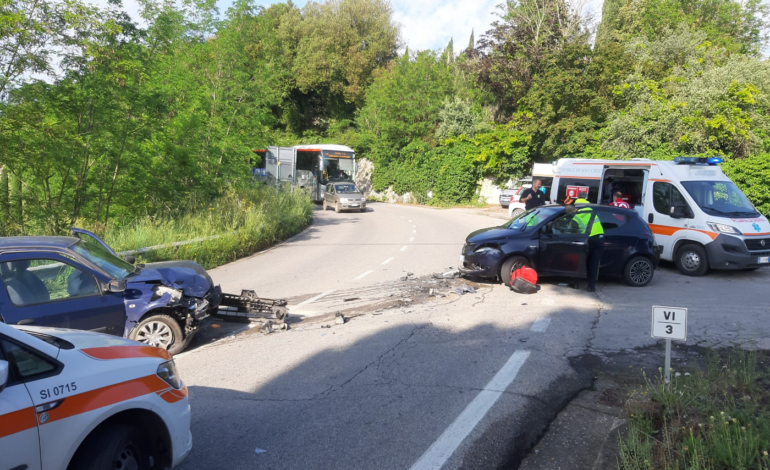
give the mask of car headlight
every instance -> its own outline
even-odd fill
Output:
[[[500,251],[495,248],[487,246],[486,246],[478,248],[473,252],[476,254],[488,254],[490,253]]]
[[[732,234],[739,235],[743,234],[736,228],[732,226],[716,223],[708,223],[709,227],[714,231],[720,233]]]
[[[169,385],[176,389],[180,389],[183,387],[183,383],[177,372],[174,361],[172,360],[160,364],[157,370],[156,374]]]

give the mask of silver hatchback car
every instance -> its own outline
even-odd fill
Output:
[[[361,212],[366,212],[366,201],[362,193],[356,186],[354,182],[329,182],[326,186],[323,202],[323,208],[325,211],[329,207],[333,207],[336,213],[346,210],[358,210]]]

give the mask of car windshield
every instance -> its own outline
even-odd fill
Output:
[[[335,186],[337,193],[355,193],[359,192],[356,186],[352,184],[337,184],[339,185],[335,185]]]
[[[86,244],[83,240],[79,240],[70,248],[85,258],[98,267],[116,279],[121,280],[125,278],[130,274],[134,273],[136,268],[132,265],[115,256],[101,246],[93,244]]]
[[[514,218],[503,226],[510,229],[523,231],[531,227],[537,226],[544,221],[557,214],[559,207],[538,207],[522,214]]]
[[[687,181],[681,183],[692,198],[705,213],[715,216],[758,217],[759,214],[752,204],[736,185],[730,181]]]

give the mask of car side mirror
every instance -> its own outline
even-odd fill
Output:
[[[687,215],[687,209],[685,206],[681,205],[675,205],[677,206],[672,206],[670,210],[670,216],[673,218],[678,219],[685,218]]]
[[[109,292],[116,293],[124,292],[127,288],[126,283],[124,280],[110,280],[107,286]]]
[[[8,362],[0,359],[0,392],[2,392],[6,386],[9,378],[9,373],[10,367]]]
[[[124,259],[125,261],[130,264],[135,264],[136,260],[136,258],[135,257],[131,255],[128,255],[124,257]]]

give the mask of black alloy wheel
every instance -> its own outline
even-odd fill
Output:
[[[506,259],[501,268],[501,280],[505,286],[511,287],[512,282],[512,273],[516,270],[524,266],[531,267],[529,260],[522,256],[513,256],[513,257]]]
[[[647,258],[643,256],[637,256],[628,261],[624,270],[624,278],[628,285],[634,287],[642,287],[648,285],[653,278],[654,272],[654,267],[652,262]]]

